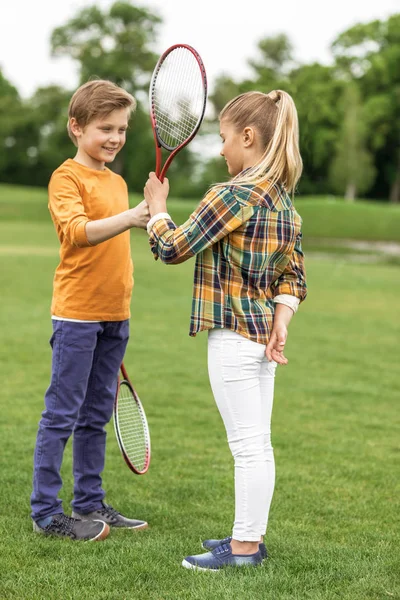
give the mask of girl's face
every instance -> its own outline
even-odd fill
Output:
[[[228,171],[231,177],[238,175],[245,167],[245,148],[246,148],[244,136],[236,130],[235,126],[225,119],[222,119],[220,123],[220,134],[222,141],[222,148],[219,154],[224,157],[227,164]]]
[[[77,158],[87,166],[96,169],[103,169],[106,163],[112,162],[125,143],[126,139],[126,131],[128,126],[129,110],[126,108],[121,108],[113,111],[105,117],[92,120],[84,129],[77,126],[74,129],[71,122],[71,128],[74,134],[77,138],[78,148]]]

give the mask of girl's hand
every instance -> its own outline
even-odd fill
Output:
[[[279,364],[284,365],[288,364],[288,360],[283,354],[285,345],[287,338],[287,329],[286,325],[282,324],[276,324],[273,328],[270,339],[266,347],[265,353],[267,357],[268,361],[274,361]]]
[[[150,172],[149,177],[144,188],[144,197],[149,206],[151,216],[152,216],[160,212],[167,212],[166,207],[166,202],[169,192],[169,182],[166,177],[163,182],[160,182],[154,172]]]

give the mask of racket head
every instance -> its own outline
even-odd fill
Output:
[[[123,371],[123,378],[118,380],[117,392],[114,404],[114,427],[117,440],[121,453],[128,467],[136,474],[141,475],[146,473],[150,464],[151,453],[150,434],[146,416],[140,400],[136,392],[127,377],[125,369]]]
[[[155,139],[158,146],[175,153],[189,143],[196,134],[202,122],[205,112],[207,96],[207,80],[205,68],[202,59],[195,49],[185,44],[176,44],[167,49],[158,60],[151,79],[149,95],[150,113]]]

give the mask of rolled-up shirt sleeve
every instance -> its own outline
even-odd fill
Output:
[[[63,234],[70,244],[79,247],[84,247],[91,246],[87,238],[86,231],[86,225],[89,220],[84,207],[78,184],[73,177],[63,173],[53,175],[48,185],[49,198],[49,209],[56,227],[60,228]]]
[[[284,270],[274,284],[274,297],[281,295],[288,295],[295,296],[301,302],[306,298],[307,292],[306,275],[304,261],[304,255],[301,243],[302,235],[301,231],[297,236],[292,254]]]
[[[185,261],[208,248],[237,228],[253,214],[254,208],[250,206],[245,207],[241,202],[237,200],[228,187],[223,189],[212,190],[207,194],[186,222],[177,227],[171,219],[165,218],[157,220],[151,228],[149,242],[155,258],[160,258],[165,264],[178,264]]]

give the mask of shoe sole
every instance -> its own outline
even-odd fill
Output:
[[[109,526],[113,529],[122,529],[137,530],[141,530],[146,529],[149,527],[147,523],[145,523],[145,524],[137,526],[129,526],[119,525],[121,526],[115,525],[111,525]]]
[[[217,572],[222,571],[222,567],[221,569],[211,569],[197,566],[190,563],[184,559],[181,564],[184,567],[188,569],[202,571],[212,572],[216,573]]]
[[[149,526],[147,522],[144,523],[140,525],[134,526],[115,525],[107,523],[108,526],[113,529],[125,529],[138,530],[147,529]],[[72,517],[84,521],[99,521],[102,519],[88,519],[83,516],[85,515],[79,515],[76,513],[72,513]]]
[[[255,564],[238,565],[230,564],[225,564],[218,568],[217,569],[201,567],[188,562],[185,558],[180,565],[185,568],[193,570],[212,572],[220,572],[226,569],[234,569],[248,567],[258,567],[262,566],[262,562]]]
[[[110,528],[108,524],[99,520],[96,522],[102,522],[103,524],[104,525],[102,531],[94,538],[89,539],[91,540],[86,540],[89,541],[101,541],[105,539],[109,534],[110,532]]]
[[[119,526],[106,523],[106,524],[109,528],[110,529],[114,529],[114,530],[118,529],[141,530],[146,529],[150,526],[147,523],[142,525],[136,526],[127,526],[121,525]],[[97,521],[98,520],[81,519],[81,520],[95,522],[93,521]]]

